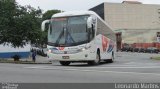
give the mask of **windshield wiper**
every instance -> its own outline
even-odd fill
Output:
[[[75,42],[73,38],[67,28],[66,32],[67,30],[67,35],[65,39],[65,44],[72,43],[74,43]],[[69,41],[69,42],[68,43],[68,41]],[[71,43],[71,41],[72,41],[72,42]]]
[[[64,29],[63,29],[60,34],[57,40],[56,39],[56,44],[59,44],[60,39],[63,37],[64,33]]]

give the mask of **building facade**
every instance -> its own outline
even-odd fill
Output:
[[[150,43],[155,43],[159,42],[160,23],[160,5],[148,4],[142,4],[141,2],[133,1],[124,1],[121,3],[108,3],[106,2],[92,8],[90,10],[94,11],[111,26],[116,33],[117,37],[117,44],[118,48],[122,48],[122,44],[137,44],[141,43],[144,45]]]

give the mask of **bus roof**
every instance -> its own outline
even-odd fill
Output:
[[[96,15],[96,13],[92,11],[68,11],[66,12],[58,13],[52,16],[52,18],[57,17],[63,17],[70,16],[83,15],[87,15],[85,14],[92,15]]]

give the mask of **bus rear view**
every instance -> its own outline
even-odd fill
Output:
[[[77,62],[86,62],[91,65],[95,64],[99,64],[103,59],[104,56],[106,61],[106,59],[113,61],[114,55],[113,53],[115,45],[114,41],[113,41],[102,34],[98,32],[98,18],[96,14],[94,12],[90,11],[85,11],[83,12],[65,12],[53,15],[51,19],[49,20],[47,20],[42,23],[42,30],[46,29],[45,28],[45,24],[48,23],[49,23],[48,35],[48,44],[47,49],[48,47],[48,52],[47,54],[50,59],[54,61],[59,61],[61,65],[69,65],[70,63]],[[112,52],[110,53],[106,53],[106,57],[103,52],[104,46],[103,41],[105,40],[103,39],[104,37],[107,43],[105,45],[105,49],[108,50],[109,46],[112,45]],[[111,33],[111,31],[110,31],[106,33],[108,34],[109,32]],[[109,34],[112,35],[115,33],[112,33],[113,34]]]

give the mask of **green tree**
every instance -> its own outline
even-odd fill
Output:
[[[39,42],[38,41],[41,37],[42,31],[41,33],[40,27],[42,19],[40,18],[42,15],[41,9],[40,8],[36,9],[30,6],[21,6],[16,3],[15,0],[0,0],[0,44],[5,43],[10,43],[13,45],[11,46],[18,47],[23,46],[28,42],[35,43]]]
[[[62,11],[60,10],[49,10],[47,11],[43,14],[42,20],[43,19],[44,20],[51,19],[51,16],[57,13],[60,13]]]

